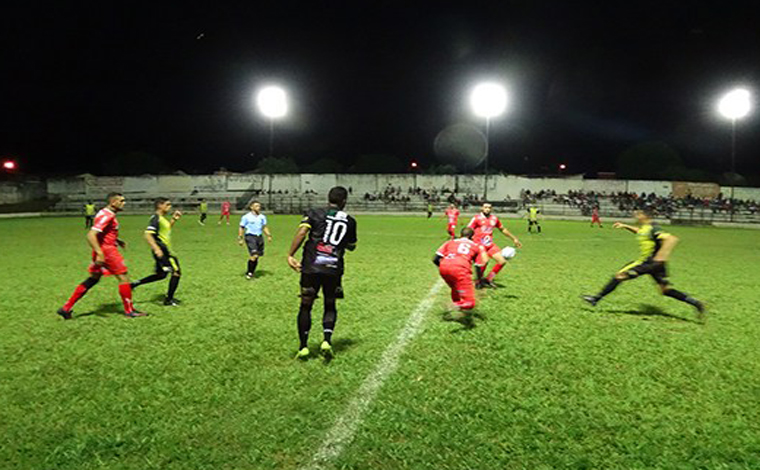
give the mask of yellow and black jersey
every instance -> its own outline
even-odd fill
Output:
[[[344,211],[333,208],[308,210],[304,216],[299,226],[309,228],[309,234],[303,249],[302,268],[302,273],[309,274],[327,274],[341,276],[344,270],[344,256],[346,248],[353,249],[357,242],[357,225],[355,219]]]
[[[84,211],[86,216],[90,217],[94,216],[96,212],[95,209],[95,205],[93,204],[89,204],[89,203],[84,205]]]
[[[539,208],[534,207],[530,207],[528,210],[528,216],[530,221],[537,221],[538,219],[538,215],[540,212]]]
[[[171,248],[171,234],[172,226],[170,222],[166,217],[154,214],[151,218],[145,232],[153,235],[158,245],[168,253]]]
[[[654,256],[660,249],[664,240],[672,235],[662,230],[659,225],[651,224],[645,224],[638,229],[637,236],[641,252],[640,257],[638,261],[643,262],[648,260]]]

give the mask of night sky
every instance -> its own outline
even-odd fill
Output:
[[[619,155],[637,144],[662,142],[678,154],[686,167],[716,174],[730,168],[730,124],[716,117],[715,100],[735,84],[760,91],[760,16],[749,2],[550,2],[528,1],[456,2],[187,2],[140,4],[129,2],[17,2],[17,7],[0,6],[0,157],[16,157],[27,174],[123,172],[118,162],[126,155],[143,154],[170,171],[209,172],[221,167],[250,172],[268,152],[268,125],[253,109],[255,87],[268,82],[280,83],[292,95],[291,115],[276,127],[275,154],[294,158],[302,166],[321,158],[336,158],[348,169],[359,155],[382,154],[420,161],[424,168],[439,162],[432,146],[438,132],[455,123],[479,124],[467,107],[467,89],[481,78],[504,82],[511,94],[510,112],[492,124],[490,164],[509,173],[551,173],[563,161],[572,173],[614,171]],[[737,170],[752,179],[760,174],[760,119],[757,113],[739,123]]]

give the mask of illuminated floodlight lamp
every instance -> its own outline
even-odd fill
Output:
[[[14,171],[17,169],[17,165],[15,161],[11,160],[4,160],[2,164],[2,168],[7,171]]]
[[[504,113],[506,109],[508,100],[507,94],[505,88],[499,84],[495,83],[481,83],[474,87],[470,96],[470,103],[473,112],[476,116],[487,119],[491,119]]]
[[[256,97],[256,103],[259,110],[264,116],[270,119],[278,119],[284,117],[288,111],[287,97],[285,91],[281,88],[277,86],[268,86],[259,90]]]
[[[749,91],[742,88],[738,88],[728,92],[718,101],[718,110],[721,115],[726,118],[732,120],[740,119],[748,115],[751,109],[751,99]]]

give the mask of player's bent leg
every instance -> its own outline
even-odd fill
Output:
[[[672,288],[671,288],[669,284],[660,284],[660,288],[663,295],[667,296],[688,304],[696,308],[701,317],[705,312],[704,305],[698,300],[692,297],[687,294]]]
[[[496,263],[489,274],[486,279],[490,283],[492,283],[495,277],[503,268],[506,265],[507,261],[499,251],[496,251],[491,255]]]
[[[68,320],[73,318],[72,313],[72,309],[75,303],[83,297],[92,287],[98,283],[102,275],[98,273],[93,273],[86,279],[76,287],[73,293],[64,305],[58,309],[57,314]]]

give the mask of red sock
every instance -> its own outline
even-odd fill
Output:
[[[129,283],[121,283],[118,287],[120,296],[121,296],[125,312],[126,313],[132,313],[134,310],[132,298],[132,289]]]
[[[66,303],[64,304],[63,309],[67,312],[71,310],[76,302],[84,296],[89,289],[84,284],[78,284],[73,293]]]
[[[496,263],[487,277],[488,282],[489,281],[493,281],[495,277],[501,270],[501,269],[505,266],[501,264]]]

